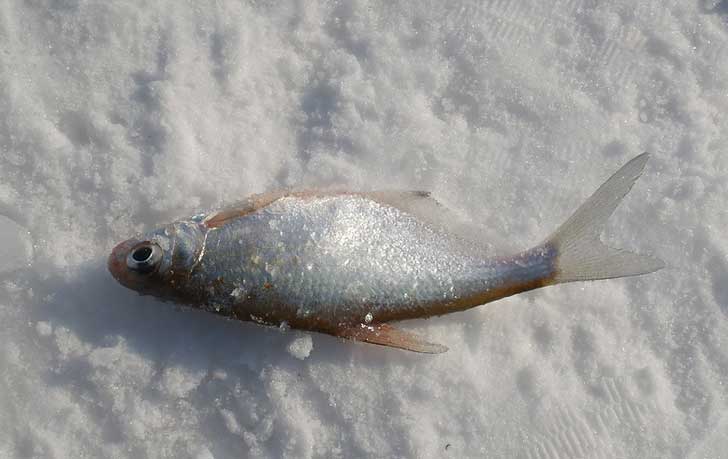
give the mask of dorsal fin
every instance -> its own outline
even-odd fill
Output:
[[[363,196],[378,202],[384,204],[397,208],[415,215],[419,214],[423,207],[427,207],[427,210],[438,210],[443,207],[437,200],[432,197],[430,192],[417,190],[383,190],[379,191],[374,191],[351,193]]]
[[[382,191],[363,192],[359,194],[380,203],[394,207],[412,215],[433,228],[447,233],[458,238],[473,248],[490,256],[494,255],[489,239],[494,236],[491,232],[470,222],[463,216],[459,215],[446,205],[431,196],[430,192],[414,190],[409,191],[386,190]]]

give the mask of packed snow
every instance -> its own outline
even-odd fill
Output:
[[[210,458],[263,457],[728,458],[728,75],[728,2],[721,0],[402,1],[156,1],[0,1],[0,457],[131,457]],[[105,269],[106,257],[116,242],[173,220],[280,187],[429,190],[487,244],[503,254],[539,243],[621,165],[644,150],[652,153],[644,174],[611,219],[604,237],[609,244],[661,257],[669,267],[643,277],[555,286],[519,295],[464,312],[400,325],[451,349],[436,357],[344,341],[327,336],[237,322],[141,296],[118,285]]]

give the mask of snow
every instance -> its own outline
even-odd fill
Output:
[[[287,348],[289,353],[293,356],[300,360],[304,360],[309,357],[313,348],[313,342],[310,334],[307,334],[296,338],[290,342]]]
[[[728,4],[725,0],[596,2],[588,0],[451,2],[321,1],[298,2],[45,1],[2,2],[0,20],[0,457],[486,457],[561,458],[592,457],[725,458],[728,417],[728,212]],[[500,250],[520,249],[541,241],[617,168],[644,150],[653,153],[643,176],[611,219],[604,238],[612,245],[659,255],[670,267],[645,277],[549,287],[461,313],[401,325],[451,349],[435,357],[340,341],[331,337],[237,323],[140,296],[118,285],[105,270],[105,258],[115,243],[137,232],[259,192],[280,188],[340,185],[353,189],[427,189]]]

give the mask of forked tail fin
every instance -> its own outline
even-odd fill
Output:
[[[644,274],[656,271],[665,266],[660,259],[608,247],[601,242],[599,236],[607,220],[641,174],[648,159],[648,153],[643,153],[627,163],[612,176],[583,204],[578,208],[574,214],[551,235],[546,242],[557,250],[556,273],[553,279],[553,283],[614,278]]]

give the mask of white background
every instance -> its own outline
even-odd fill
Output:
[[[626,457],[726,458],[728,423],[728,210],[728,2],[715,0],[410,2],[322,1],[0,1],[0,457],[518,457],[529,458]],[[643,150],[653,153],[644,175],[611,220],[604,239],[611,244],[660,256],[670,267],[644,277],[550,287],[449,316],[401,325],[451,348],[445,355],[428,356],[228,321],[140,296],[118,285],[105,270],[105,258],[116,242],[181,217],[275,188],[342,185],[351,189],[428,189],[500,250],[521,249],[541,241],[619,166]]]

